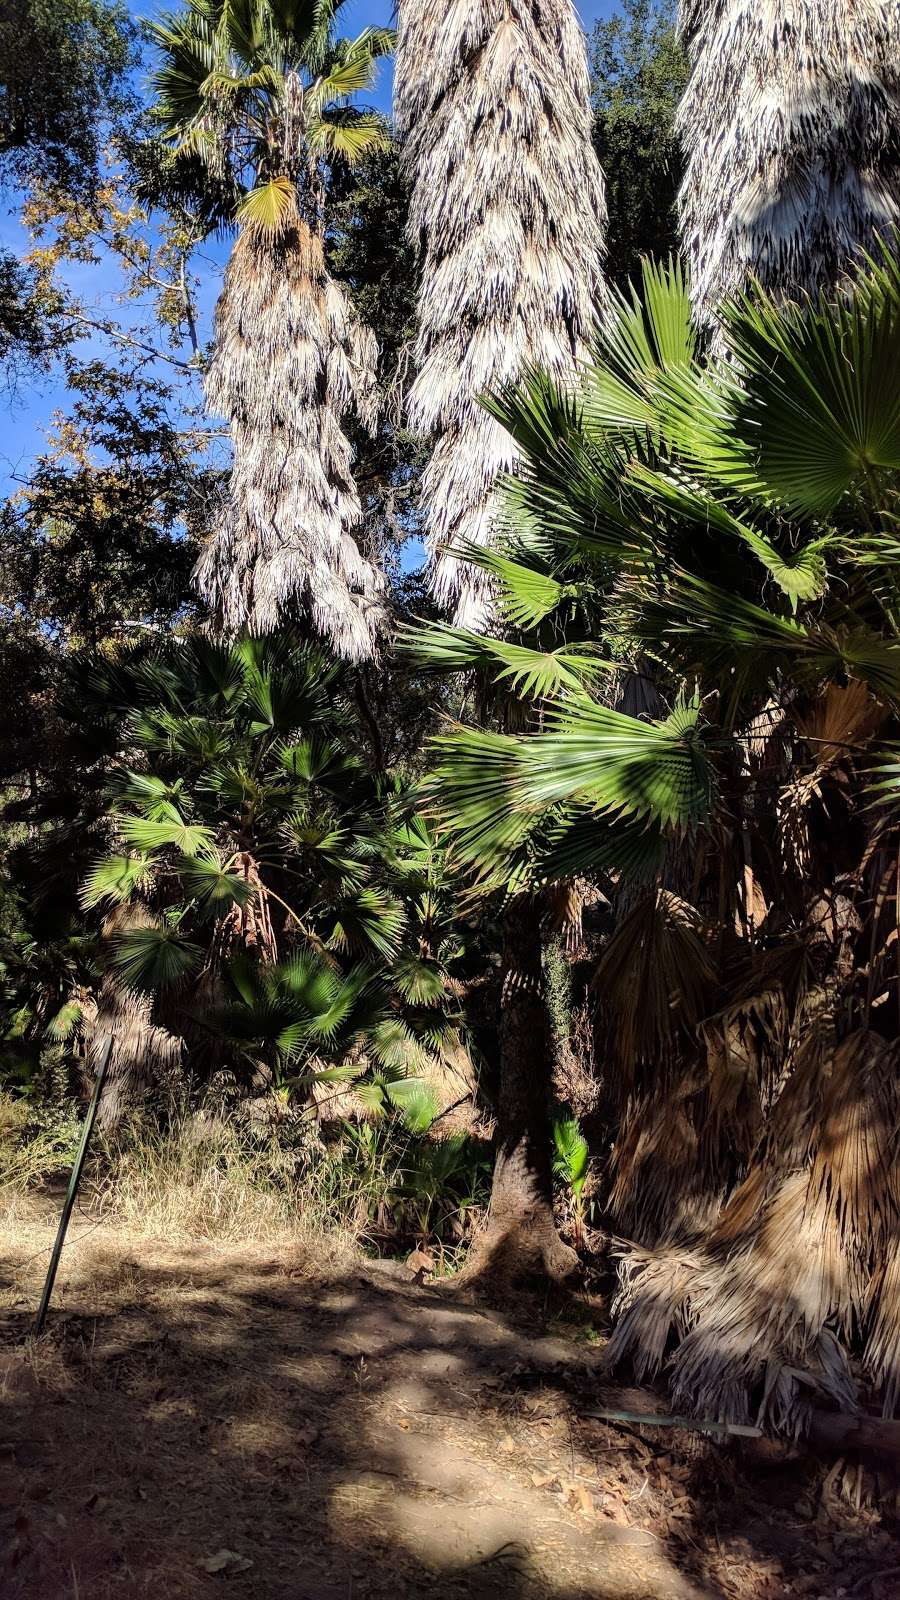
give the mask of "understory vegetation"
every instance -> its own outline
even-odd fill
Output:
[[[139,29],[107,0],[80,0],[45,28],[49,61],[31,87],[33,122],[6,115],[21,87],[0,27],[0,176],[30,238],[21,259],[0,257],[0,356],[16,384],[54,397],[0,510],[0,1189],[11,1212],[55,1196],[70,1164],[101,1059],[107,1067],[81,1203],[97,1218],[162,1237],[397,1256],[421,1278],[507,1294],[590,1283],[608,1321],[607,1367],[668,1384],[678,1412],[800,1436],[820,1409],[850,1412],[900,1403],[900,89],[888,21],[853,47],[883,76],[880,145],[845,150],[845,214],[792,230],[798,157],[771,136],[771,236],[737,236],[754,144],[710,128],[709,56],[719,36],[701,8],[628,0],[587,47],[570,2],[456,11],[400,0],[397,36],[375,24],[341,36],[342,4],[194,0]],[[708,216],[698,143],[748,162],[728,177],[733,216]],[[396,126],[372,104],[379,63],[396,49]],[[75,49],[86,82],[75,99],[57,93]],[[882,227],[857,172],[877,170],[884,194]],[[81,296],[85,275],[114,284],[106,304]]]

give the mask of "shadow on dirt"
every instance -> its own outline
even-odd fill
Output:
[[[748,1509],[746,1485],[733,1458],[703,1443],[679,1463],[668,1440],[651,1443],[581,1415],[597,1400],[596,1357],[583,1345],[531,1332],[501,1313],[482,1310],[363,1268],[320,1283],[244,1257],[214,1256],[209,1249],[129,1257],[100,1243],[77,1293],[78,1312],[55,1313],[39,1345],[19,1344],[25,1319],[7,1322],[0,1404],[4,1595],[19,1600],[232,1594],[247,1600],[362,1600],[378,1596],[489,1596],[515,1600],[682,1600],[721,1593],[722,1547],[734,1540],[735,1594],[787,1594],[796,1571],[822,1571],[821,1586],[796,1592],[831,1594],[815,1528],[799,1524],[791,1536]],[[789,1490],[794,1499],[804,1491],[803,1470],[796,1469]],[[667,1513],[650,1516],[666,1479]],[[757,1589],[751,1584],[755,1561],[767,1569]]]

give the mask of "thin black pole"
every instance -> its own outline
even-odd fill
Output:
[[[68,1226],[76,1197],[85,1160],[108,1067],[113,1043],[112,1037],[108,1035],[102,1048],[94,1088],[86,1116],[80,1142],[73,1166],[42,1295],[32,1329],[32,1335],[37,1337],[42,1331],[55,1280]]]

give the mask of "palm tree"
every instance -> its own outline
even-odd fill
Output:
[[[900,13],[892,0],[800,0],[784,7],[761,0],[681,0],[680,25],[692,69],[677,121],[686,156],[685,178],[680,196],[681,228],[699,314],[708,322],[722,298],[754,276],[775,293],[834,287],[855,254],[869,249],[900,215]]]
[[[900,1390],[900,1185],[888,1145],[898,1112],[897,848],[900,837],[900,402],[891,376],[900,360],[900,260],[886,252],[835,299],[784,306],[762,292],[722,308],[723,356],[702,364],[687,286],[678,268],[644,270],[644,296],[615,296],[579,403],[542,375],[507,391],[493,406],[521,449],[520,471],[508,492],[509,545],[477,556],[497,584],[500,638],[444,627],[420,630],[413,643],[436,670],[475,671],[519,691],[526,730],[512,733],[457,728],[438,739],[434,794],[454,846],[484,887],[519,888],[580,874],[592,879],[611,907],[611,927],[593,977],[599,1065],[616,1117],[606,1200],[624,1257],[619,1327],[610,1354],[658,1371],[673,1332],[682,1340],[671,1368],[678,1403],[745,1422],[754,1395],[779,1427],[801,1429],[810,1397],[798,1371],[845,1409],[855,1402],[848,1344],[862,1327],[865,1359],[891,1409]]]
[[[534,362],[560,375],[570,371],[588,336],[600,290],[605,204],[603,176],[592,148],[589,82],[584,41],[571,0],[514,1],[503,7],[477,0],[447,8],[433,0],[399,0],[394,113],[412,183],[410,233],[422,256],[415,377],[407,411],[412,428],[436,441],[422,484],[434,593],[442,605],[455,607],[458,623],[481,629],[491,613],[488,575],[458,559],[457,546],[489,544],[496,510],[495,482],[517,459],[509,436],[478,404],[482,393],[509,381]]]
[[[325,1072],[344,1067],[371,1112],[386,1102],[421,1122],[436,1109],[430,1092],[461,1045],[457,974],[463,950],[453,884],[410,792],[372,776],[351,752],[356,723],[345,695],[346,669],[290,632],[220,643],[197,636],[126,656],[113,666],[94,663],[72,717],[83,747],[90,747],[95,720],[111,720],[114,741],[104,778],[108,808],[93,838],[104,847],[83,873],[80,899],[89,929],[101,915],[106,970],[94,1035],[116,1021],[118,1080],[141,1066],[127,1047],[140,1023],[149,1034],[147,1078],[165,1040],[188,1044],[194,1071],[224,1062],[245,1082],[248,1066],[259,1082],[278,1075],[308,1089],[312,1082],[302,1069],[315,1057]]]
[[[353,41],[335,37],[334,24],[343,0],[189,0],[185,9],[151,26],[162,59],[155,74],[156,119],[187,182],[205,171],[219,205],[218,222],[237,222],[239,231],[216,312],[214,350],[205,382],[209,406],[230,420],[234,454],[228,511],[197,565],[197,582],[227,630],[272,631],[287,606],[300,601],[317,629],[348,659],[368,657],[384,618],[379,558],[358,539],[363,516],[343,420],[353,408],[368,425],[376,413],[375,336],[357,320],[342,289],[326,272],[323,249],[327,173],[333,161],[351,163],[386,142],[382,120],[347,103],[372,84],[376,62],[393,44],[389,30],[368,28]]]

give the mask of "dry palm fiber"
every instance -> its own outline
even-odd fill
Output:
[[[698,311],[709,321],[722,298],[754,277],[776,293],[835,286],[856,252],[872,248],[878,234],[900,216],[900,9],[895,0],[681,0],[680,22],[692,69],[677,121],[687,160],[680,202],[682,234]]]
[[[216,343],[205,385],[210,408],[230,420],[234,454],[229,507],[223,525],[203,551],[197,567],[198,583],[226,630],[272,631],[288,605],[305,608],[313,624],[342,655],[355,660],[370,656],[384,619],[383,578],[373,554],[365,552],[357,538],[363,514],[352,472],[352,451],[342,423],[353,408],[369,423],[375,406],[375,338],[353,315],[341,288],[325,272],[321,240],[297,217],[275,237],[244,227],[232,252],[216,314]]]
[[[440,604],[455,607],[457,623],[476,628],[486,624],[491,609],[487,576],[460,562],[445,548],[463,543],[489,544],[496,512],[495,481],[515,465],[515,446],[479,404],[479,396],[519,377],[533,363],[559,375],[571,374],[590,328],[600,288],[605,207],[604,180],[591,143],[590,90],[584,39],[570,0],[399,0],[394,114],[412,181],[410,233],[422,256],[415,377],[407,405],[411,427],[436,439],[423,484],[433,589]]]
[[[621,1243],[613,1247],[619,1259],[619,1288],[611,1310],[615,1325],[604,1354],[603,1366],[610,1371],[626,1358],[630,1358],[638,1381],[654,1376],[662,1369],[672,1333],[684,1338],[691,1326],[691,1290],[699,1285],[703,1258],[701,1254],[669,1245],[649,1250],[636,1245]]]
[[[98,1111],[98,1126],[110,1131],[155,1083],[159,1083],[169,1069],[177,1067],[181,1061],[182,1039],[153,1021],[153,1001],[151,996],[132,989],[119,981],[111,971],[104,976],[96,1002],[82,1000],[82,1029],[89,1056],[96,1068],[105,1038],[112,1037],[112,1046],[106,1080]],[[117,908],[105,919],[103,930],[104,939],[135,928],[156,925],[152,913],[138,901]]]
[[[699,1413],[734,1421],[765,1420],[790,1433],[802,1431],[805,1405],[817,1390],[843,1409],[853,1409],[857,1397],[845,1350],[835,1326],[851,1305],[848,1260],[824,1193],[811,1200],[807,1174],[800,1170],[785,1179],[767,1205],[752,1246],[725,1258],[710,1258],[699,1276],[691,1305],[696,1324],[679,1345],[672,1359],[671,1393]]]
[[[609,1048],[615,1056],[618,1082],[627,1092],[635,1082],[641,1063],[649,1064],[651,1080],[658,1083],[660,1066],[677,1051],[678,1044],[693,1036],[696,1026],[709,1009],[715,976],[705,942],[701,918],[695,907],[671,890],[655,888],[639,895],[609,939],[593,975],[592,984],[601,1012],[609,1021]]]
[[[733,1420],[766,1419],[787,1432],[800,1432],[816,1392],[846,1410],[857,1402],[847,1354],[856,1329],[869,1319],[868,1365],[885,1388],[885,1406],[894,1405],[900,1371],[900,1301],[896,1255],[900,1226],[900,1181],[894,1152],[900,1107],[897,1047],[862,1030],[836,1045],[816,1035],[805,1044],[771,1114],[746,1180],[736,1191],[703,1245],[691,1248],[697,1270],[688,1288],[675,1268],[683,1252],[657,1252],[625,1251],[618,1305],[622,1329],[611,1354],[618,1360],[627,1354],[646,1372],[660,1369],[666,1330],[692,1323],[671,1359],[673,1401],[699,1413]]]
[[[610,1187],[604,1205],[618,1233],[646,1244],[697,1238],[714,1223],[724,1198],[729,1163],[722,1160],[720,1148],[702,1144],[701,1133],[706,1101],[699,1075],[686,1074],[663,1094],[643,1096],[627,1103],[609,1166]]]

